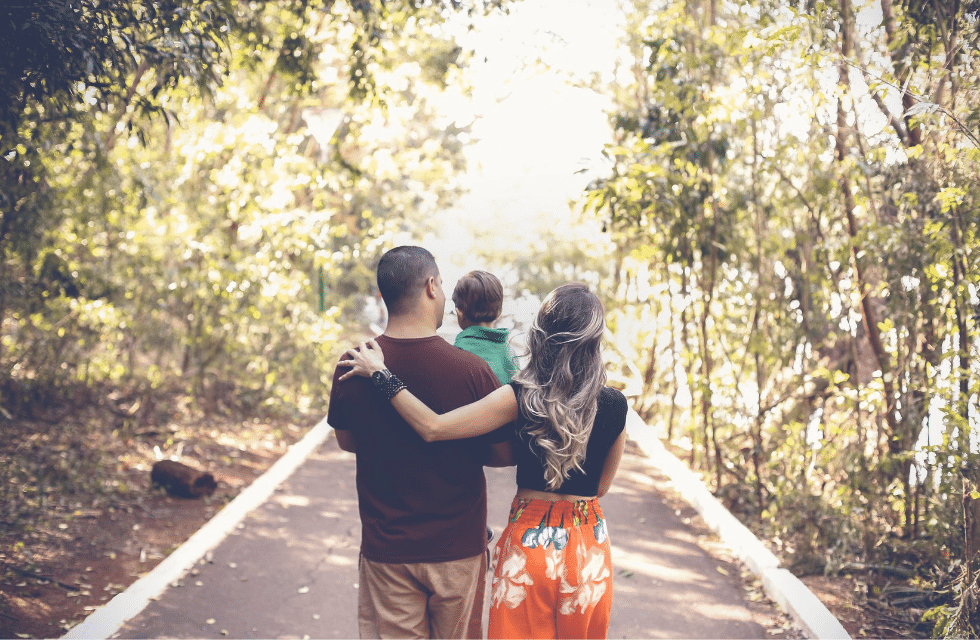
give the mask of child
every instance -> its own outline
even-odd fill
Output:
[[[476,270],[467,274],[458,281],[452,296],[459,325],[462,330],[455,339],[455,346],[479,356],[487,362],[503,385],[509,384],[513,375],[519,369],[508,345],[508,329],[492,327],[501,314],[503,295],[502,286],[498,278],[488,272]]]

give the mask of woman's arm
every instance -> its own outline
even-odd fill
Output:
[[[400,391],[391,399],[392,405],[407,422],[427,441],[462,439],[482,435],[517,419],[518,410],[516,397],[512,388],[506,384],[480,400],[443,414],[437,414],[406,389]],[[352,370],[342,375],[338,380],[342,381],[354,375],[370,377],[374,372],[384,370],[383,354],[379,345],[373,340],[347,352],[348,359],[337,363],[342,366],[351,366]]]
[[[624,452],[626,440],[626,431],[624,429],[613,444],[607,456],[604,466],[597,492],[597,497],[604,497],[611,487],[614,478],[617,472],[623,452]]]
[[[392,405],[399,413],[419,434],[426,442],[467,438],[482,435],[517,419],[517,401],[512,387],[506,385],[477,401],[444,414],[437,414],[405,388],[391,399]]]

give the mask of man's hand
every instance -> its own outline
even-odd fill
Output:
[[[359,346],[346,351],[347,359],[339,361],[337,366],[348,366],[352,367],[351,371],[347,372],[340,376],[339,381],[343,381],[355,375],[370,377],[374,372],[385,369],[383,352],[377,342],[373,339]]]

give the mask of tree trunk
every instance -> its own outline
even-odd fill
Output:
[[[710,466],[714,466],[716,489],[720,489],[722,485],[722,456],[713,419],[713,404],[711,384],[711,377],[713,373],[713,360],[710,349],[708,325],[713,299],[718,260],[717,251],[717,212],[714,208],[712,200],[706,207],[711,213],[711,231],[708,241],[710,246],[707,269],[707,279],[702,284],[702,306],[699,325],[702,357],[701,377],[701,406],[705,443],[705,454]]]
[[[688,344],[690,344],[689,327],[690,320],[688,306],[685,306],[681,313],[682,340],[685,353],[689,352]],[[689,466],[693,469],[697,468],[697,430],[692,423],[691,428],[692,443],[689,459]],[[682,272],[682,296],[686,298],[689,294],[690,285],[689,282],[688,267],[685,266]],[[694,386],[693,381],[693,361],[684,369],[687,376],[688,388],[691,390],[693,399]],[[693,353],[691,359],[693,360]]]
[[[951,216],[952,220],[951,229],[953,280],[953,301],[956,326],[958,335],[959,383],[958,411],[965,425],[971,424],[970,418],[972,363],[971,357],[972,347],[969,323],[970,305],[963,292],[968,267],[961,255],[963,251],[960,227],[960,217],[955,210]],[[974,487],[980,487],[980,474],[975,469],[971,475],[964,468],[963,490],[964,557],[963,561],[966,578],[961,596],[961,605],[967,613],[968,620],[971,624],[980,613],[975,610],[976,604],[970,607],[970,600],[977,595],[974,586],[974,562],[980,548],[980,499],[972,499],[971,494]],[[967,429],[960,428],[959,455],[965,468],[971,454],[971,439]]]
[[[884,416],[893,436],[898,434],[898,426],[895,411],[894,389],[890,359],[882,343],[877,316],[872,304],[871,292],[861,257],[864,248],[853,242],[851,252],[851,258],[860,295],[863,324],[882,376],[885,403]],[[846,112],[843,100],[839,98],[837,111],[836,148],[836,160],[840,168],[839,179],[846,227],[851,240],[855,242],[859,234],[859,227],[855,212],[856,206],[850,177],[845,164],[847,156],[847,131]],[[841,49],[842,59],[838,66],[839,82],[843,93],[850,93],[850,85],[847,60],[852,52],[849,0],[839,0],[842,43]]]
[[[752,443],[751,459],[755,475],[754,490],[757,503],[757,514],[761,522],[761,515],[764,509],[764,487],[762,475],[763,434],[763,428],[765,417],[763,406],[762,390],[764,385],[764,376],[762,368],[762,357],[757,353],[755,357],[756,363],[756,381],[758,390],[758,400],[759,404],[755,421],[751,431]]]
[[[676,413],[676,403],[680,388],[680,382],[677,373],[680,357],[677,347],[677,340],[674,332],[676,325],[674,318],[673,297],[668,290],[668,294],[669,316],[671,325],[670,334],[671,370],[671,399],[667,427],[667,439],[669,443],[672,440]],[[665,277],[665,282],[670,282],[670,274],[666,264],[664,265]]]
[[[880,0],[882,12],[882,23],[885,30],[888,48],[891,53],[893,68],[896,80],[901,84],[903,113],[907,111],[916,104],[916,100],[906,88],[905,82],[911,70],[906,60],[908,44],[903,47],[895,47],[896,30],[893,6],[893,0]],[[908,134],[906,144],[910,147],[919,145],[921,141],[921,129],[913,123],[911,117],[905,116],[905,129]],[[851,54],[845,53],[844,58]]]

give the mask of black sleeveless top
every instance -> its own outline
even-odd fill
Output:
[[[517,487],[553,493],[583,496],[596,496],[605,462],[614,442],[624,430],[628,407],[625,396],[619,391],[605,386],[599,393],[597,412],[587,446],[586,456],[582,463],[583,472],[574,468],[567,479],[557,488],[549,490],[544,478],[544,470],[540,449],[534,446],[528,432],[534,424],[525,414],[520,400],[523,388],[518,382],[510,382],[518,400],[519,416],[515,424],[514,450],[517,467]]]

